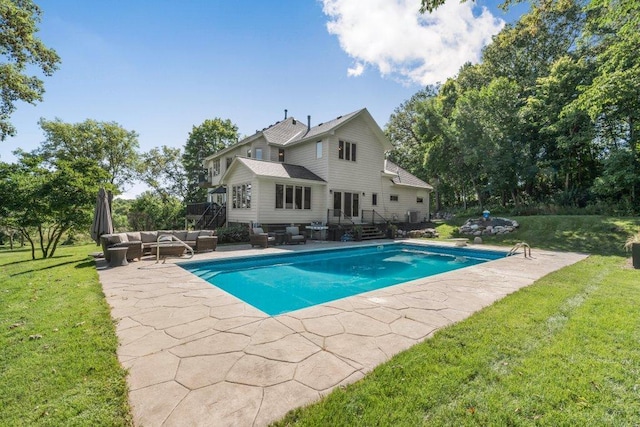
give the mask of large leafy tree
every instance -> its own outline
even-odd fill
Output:
[[[600,137],[608,141],[614,152],[618,150],[629,151],[629,155],[617,153],[612,161],[614,168],[627,165],[623,172],[618,169],[618,173],[628,174],[628,178],[616,182],[626,182],[629,186],[623,191],[637,209],[640,204],[638,179],[631,179],[640,174],[640,58],[637,54],[640,50],[640,16],[638,0],[592,0],[587,7],[588,17],[583,41],[586,46],[585,56],[591,61],[595,68],[595,75],[591,82],[582,86],[582,90],[576,104],[585,110],[598,125],[597,129]],[[620,158],[627,158],[627,162],[620,162]],[[618,190],[611,195],[622,195]]]
[[[29,74],[38,69],[46,76],[52,75],[57,68],[60,59],[54,50],[46,47],[36,35],[41,17],[41,9],[30,0],[0,0],[0,140],[4,140],[8,136],[15,136],[16,129],[10,122],[10,116],[16,110],[15,102],[21,101],[33,104],[41,100],[44,92],[44,82],[36,76]]]
[[[180,199],[172,196],[163,197],[153,192],[147,191],[138,196],[131,204],[129,212],[129,225],[135,230],[142,230],[175,229],[184,227],[184,207]]]
[[[424,150],[422,146],[421,136],[415,126],[417,121],[422,117],[420,110],[420,105],[426,100],[433,97],[437,94],[437,87],[428,87],[415,94],[408,100],[395,109],[384,129],[385,133],[389,139],[394,145],[394,149],[389,155],[390,160],[398,164],[402,164],[404,169],[423,179],[428,179],[423,166],[423,154]]]
[[[182,162],[182,154],[181,149],[164,146],[152,149],[148,152],[141,155],[140,165],[140,175],[143,181],[159,195],[163,198],[170,196],[174,197],[180,200],[184,200],[186,193],[186,176]]]
[[[186,143],[182,160],[187,178],[187,192],[185,202],[190,202],[195,203],[204,201],[206,194],[205,190],[199,187],[199,181],[203,167],[202,163],[205,158],[237,142],[238,138],[238,127],[229,120],[225,120],[218,118],[205,120],[200,126],[193,126]]]
[[[90,160],[107,172],[104,184],[110,184],[118,190],[123,191],[128,187],[137,175],[139,156],[137,151],[139,146],[137,133],[125,129],[116,122],[102,122],[89,119],[79,123],[66,123],[58,119],[51,121],[40,119],[40,125],[44,132],[46,139],[35,154],[51,161],[62,160],[70,160],[82,158]]]
[[[100,183],[104,181],[106,173],[91,160],[83,158],[71,160],[55,160],[51,166],[36,156],[27,155],[20,158],[19,164],[11,165],[4,164],[1,168],[4,172],[0,178],[0,198],[2,202],[2,221],[5,225],[18,229],[31,245],[32,259],[36,257],[36,245],[40,248],[43,258],[53,257],[61,238],[68,232],[88,229],[91,223],[95,199]]]

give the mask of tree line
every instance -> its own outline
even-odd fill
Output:
[[[639,155],[640,93],[640,2],[636,0],[594,0],[587,2],[571,0],[544,0],[533,2],[529,11],[515,24],[505,26],[484,49],[479,64],[465,64],[454,78],[419,91],[395,110],[385,128],[386,134],[396,147],[389,157],[436,188],[434,210],[447,210],[472,206],[503,209],[524,213],[552,207],[583,208],[615,214],[632,214],[640,212],[640,159]],[[443,2],[424,0],[423,7],[428,10]]]
[[[215,118],[193,127],[183,149],[164,146],[145,152],[139,152],[138,135],[114,122],[102,122],[89,119],[80,123],[66,123],[59,120],[39,120],[46,139],[32,152],[13,151],[18,160],[14,163],[0,162],[0,226],[7,237],[12,238],[17,235],[29,242],[34,260],[38,246],[43,257],[51,257],[63,237],[69,239],[77,232],[88,234],[99,188],[103,187],[117,196],[137,182],[144,182],[150,189],[133,200],[114,200],[114,227],[119,230],[170,229],[184,227],[185,203],[206,201],[206,190],[199,187],[198,182],[203,157],[221,149],[237,141],[237,128],[231,121]]]

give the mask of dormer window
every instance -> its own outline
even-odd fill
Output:
[[[285,151],[283,148],[279,148],[278,151],[278,161],[284,163],[285,161]]]

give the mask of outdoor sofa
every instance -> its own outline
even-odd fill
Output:
[[[213,230],[197,230],[193,231],[185,230],[160,230],[158,231],[144,231],[106,234],[101,236],[101,242],[104,256],[106,261],[110,261],[110,255],[108,249],[114,247],[128,247],[126,256],[127,260],[140,259],[143,255],[150,254],[152,246],[157,243],[159,237],[163,235],[170,235],[182,241],[192,247],[195,252],[216,251],[218,238]]]

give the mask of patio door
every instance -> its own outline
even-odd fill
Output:
[[[356,217],[360,216],[359,207],[359,193],[344,192],[344,215],[349,218]]]
[[[341,215],[342,203],[342,194],[343,193],[334,191],[333,194],[333,216],[336,217],[340,217]]]

